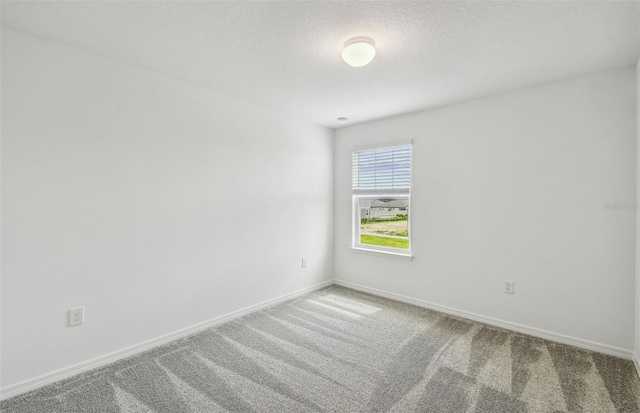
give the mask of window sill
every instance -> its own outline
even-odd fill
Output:
[[[357,247],[349,247],[352,251],[363,254],[390,258],[402,260],[407,261],[412,261],[413,256],[410,252],[404,253],[388,251],[379,250]]]

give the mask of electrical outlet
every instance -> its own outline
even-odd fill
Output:
[[[307,266],[307,259],[303,257],[301,261],[301,264],[302,268],[306,268]]]
[[[69,326],[73,326],[81,324],[85,323],[84,322],[84,307],[80,307],[78,308],[70,309],[69,312]]]
[[[504,280],[504,293],[513,294],[514,294],[515,282],[511,280]]]

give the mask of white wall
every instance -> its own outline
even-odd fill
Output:
[[[335,133],[335,276],[341,280],[502,320],[623,349],[630,355],[633,347],[634,314],[635,174],[635,69],[631,67],[594,76],[557,83],[408,115],[344,128]],[[409,139],[414,139],[413,156],[412,225],[414,261],[409,262],[360,254],[348,249],[351,235],[351,148]],[[503,279],[515,280],[515,296],[502,293]],[[620,210],[605,209],[606,204],[628,204]]]
[[[2,387],[147,340],[332,278],[333,131],[290,119],[282,115],[92,54],[4,28],[2,32],[2,308]],[[86,306],[86,324],[67,328],[67,308]],[[299,268],[303,255],[309,260],[308,269]]]
[[[635,289],[636,293],[635,302],[635,360],[639,375],[640,373],[640,58],[636,65],[636,120],[637,124],[636,131],[637,136],[636,145],[636,234],[636,274]]]

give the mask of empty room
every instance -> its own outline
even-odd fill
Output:
[[[0,410],[5,413],[395,412],[541,413],[546,412],[640,413],[640,92],[640,1],[0,1]]]

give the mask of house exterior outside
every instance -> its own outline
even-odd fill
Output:
[[[362,199],[360,202],[360,218],[392,218],[399,214],[407,214],[409,207],[409,199]]]

